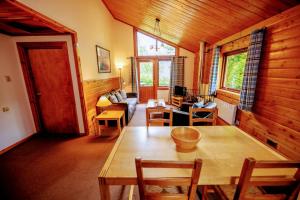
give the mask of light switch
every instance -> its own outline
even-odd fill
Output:
[[[6,75],[7,76],[4,76],[6,82],[11,82],[12,81],[10,76]]]
[[[2,111],[4,112],[8,112],[10,110],[9,107],[2,107]]]

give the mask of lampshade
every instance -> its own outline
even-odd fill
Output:
[[[116,65],[118,69],[122,69],[123,68],[123,64],[120,63]]]
[[[113,104],[106,98],[108,97],[102,96],[101,96],[96,105],[98,107],[105,107],[111,105]]]

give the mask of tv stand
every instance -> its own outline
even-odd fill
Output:
[[[171,104],[177,107],[181,107],[183,101],[183,97],[181,96],[173,96],[172,95]]]

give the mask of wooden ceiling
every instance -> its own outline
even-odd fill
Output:
[[[212,44],[218,41],[261,21],[279,13],[298,4],[298,0],[102,0],[112,14],[114,18],[128,24],[140,29],[149,33],[153,33],[155,22],[155,17],[160,19],[161,38],[169,41],[191,51],[196,52],[199,47],[199,41],[204,41]]]
[[[46,17],[39,14],[31,9],[20,3],[12,0],[0,0],[0,33],[1,33],[13,36],[39,35],[50,35],[65,34],[71,32],[68,30],[63,26]]]

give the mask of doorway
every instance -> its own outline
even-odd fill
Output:
[[[70,134],[79,133],[78,119],[77,117],[74,92],[70,68],[69,59],[66,42],[19,42],[17,45],[22,66],[23,73],[25,81],[37,132],[63,134]]]
[[[144,59],[140,59],[138,60],[139,88],[139,92],[140,102],[146,102],[150,99],[164,98],[165,99],[165,101],[168,96],[170,81],[170,77],[171,67],[172,63],[170,58],[160,58],[156,57],[154,58]]]

